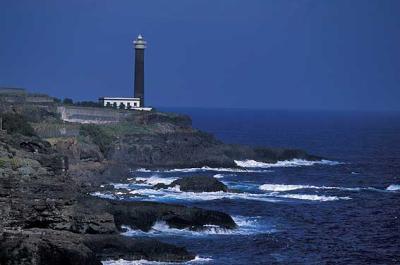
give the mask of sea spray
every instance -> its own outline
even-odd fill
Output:
[[[264,168],[285,167],[292,167],[311,166],[319,164],[322,165],[336,165],[341,164],[340,162],[327,160],[318,160],[314,161],[299,159],[293,159],[291,160],[278,161],[275,163],[269,163],[261,162],[253,160],[235,160],[236,165],[240,167],[247,168]]]
[[[169,265],[196,264],[203,264],[212,261],[212,258],[208,257],[206,257],[196,256],[194,259],[186,262],[165,262],[151,261],[143,259],[139,260],[133,260],[131,261],[122,259],[116,260],[108,260],[102,261],[102,265]]]

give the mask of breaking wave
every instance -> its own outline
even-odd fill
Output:
[[[398,184],[393,184],[389,185],[386,189],[388,191],[396,191],[400,190],[400,185]]]
[[[176,186],[165,189],[155,189],[147,188],[128,190],[125,192],[118,191],[113,193],[107,192],[103,193],[99,192],[92,193],[91,195],[103,198],[118,200],[127,199],[133,200],[154,201],[170,202],[171,201],[205,201],[225,199],[236,200],[247,200],[271,202],[281,202],[284,198],[288,199],[322,201],[320,202],[346,199],[346,200],[351,198],[347,197],[325,196],[321,195],[299,194],[282,194],[276,191],[265,193],[237,192],[225,192],[221,191],[215,192],[185,192],[181,191],[179,186]]]
[[[312,166],[317,164],[326,165],[337,165],[342,163],[336,161],[324,160],[312,161],[300,159],[291,159],[293,160],[278,161],[275,163],[269,163],[261,162],[253,160],[245,160],[241,161],[239,160],[235,160],[236,165],[240,167],[247,168],[265,168],[284,167],[295,167],[308,166]]]
[[[237,192],[225,192],[221,191],[215,192],[203,192],[199,193],[193,192],[184,192],[180,191],[179,186],[174,186],[176,187],[165,189],[138,189],[130,191],[129,194],[134,195],[139,199],[143,200],[158,201],[173,200],[196,201],[205,201],[223,199],[232,199],[255,200],[260,201],[275,202],[280,201],[267,195],[259,193],[249,193],[245,192],[241,193]]]
[[[178,262],[180,263],[174,262],[162,262],[143,260],[145,259],[129,261],[121,259],[117,260],[108,260],[102,261],[102,265],[157,265],[172,264],[170,265],[177,264],[187,264],[206,263],[212,261],[212,259],[211,258],[196,256],[193,260],[185,262]]]
[[[127,231],[122,233],[122,235],[129,236],[189,236],[189,237],[193,236],[197,237],[213,235],[246,235],[262,233],[272,233],[276,231],[271,225],[265,225],[260,223],[260,217],[252,217],[234,216],[233,219],[238,226],[238,228],[234,229],[229,229],[223,228],[217,225],[206,225],[200,230],[192,231],[194,230],[171,228],[165,221],[159,221],[154,224],[150,231],[146,232],[139,230],[133,229],[128,226],[123,226],[121,227]]]
[[[206,167],[196,168],[187,168],[163,170],[153,170],[142,168],[137,169],[134,171],[139,172],[149,172],[170,173],[174,173],[179,172],[183,173],[204,172],[210,171],[213,172],[228,172],[249,173],[259,173],[272,172],[269,170],[261,170],[263,169],[255,170],[248,169],[234,168],[213,168],[205,166]]]
[[[169,185],[174,181],[178,179],[179,178],[166,178],[160,177],[156,175],[154,175],[148,178],[142,177],[138,177],[134,179],[136,179],[136,183],[141,182],[145,184],[150,185],[162,184]]]
[[[105,192],[92,192],[94,193],[90,193],[90,195],[101,198],[107,199],[118,200],[118,197],[111,193]]]
[[[346,197],[330,196],[319,195],[303,194],[279,194],[275,196],[281,198],[297,199],[300,200],[307,200],[324,202],[329,201],[343,200],[347,200],[351,199],[350,197]]]
[[[303,189],[315,189],[336,190],[355,191],[359,191],[363,188],[356,188],[336,187],[322,186],[302,185],[295,185],[275,184],[264,184],[259,187],[260,190],[269,191],[279,192],[296,190]]]

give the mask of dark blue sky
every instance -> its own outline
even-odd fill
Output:
[[[293,0],[196,0],[143,0],[139,1],[129,0],[63,1],[0,0],[0,86],[16,86],[47,93],[62,98],[71,97],[77,100],[95,100],[100,96],[131,96],[133,88],[133,55],[132,40],[141,32],[147,41],[145,86],[147,103],[154,106],[233,107],[295,109],[376,110],[400,110],[400,0],[315,0],[311,1]]]

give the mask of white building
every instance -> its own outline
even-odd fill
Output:
[[[121,109],[128,109],[139,108],[140,106],[140,98],[128,98],[110,97],[103,97],[99,99],[103,106],[107,107],[111,107]]]

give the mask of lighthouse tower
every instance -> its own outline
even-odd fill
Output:
[[[144,51],[146,47],[146,42],[141,35],[137,35],[139,36],[133,42],[135,50],[134,80],[134,97],[103,97],[99,98],[100,103],[105,107],[110,107],[118,109],[138,110],[143,111],[150,111],[153,109],[150,107],[145,107],[144,100]]]
[[[134,78],[134,97],[140,99],[140,107],[144,107],[144,51],[146,47],[146,42],[143,38],[142,35],[139,34],[137,38],[133,43],[134,43],[135,53],[135,57]]]

